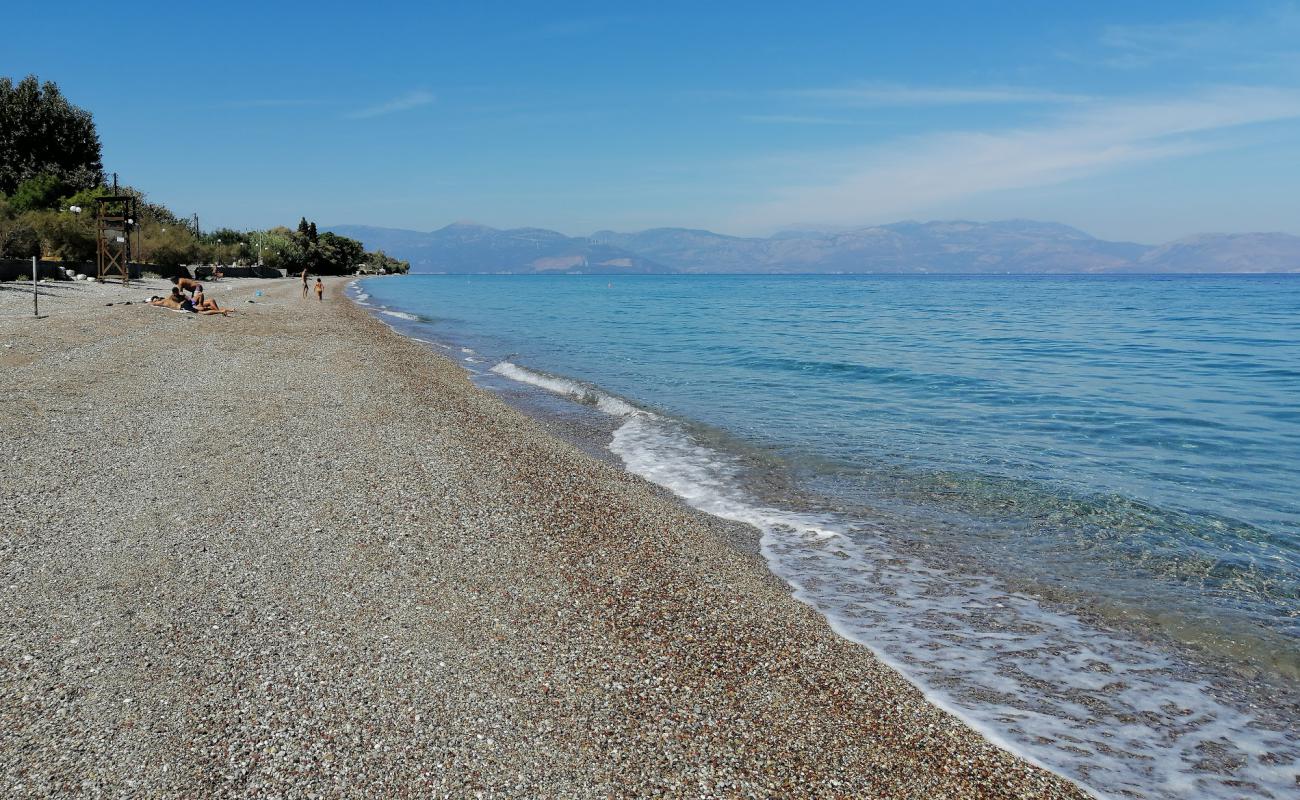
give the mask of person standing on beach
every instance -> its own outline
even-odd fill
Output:
[[[308,272],[307,268],[304,268],[301,275],[302,285],[302,296],[305,300],[308,296]]]
[[[323,285],[321,279],[318,277],[315,284],[315,291],[318,301],[323,301]],[[304,284],[304,290],[305,288],[305,282]]]

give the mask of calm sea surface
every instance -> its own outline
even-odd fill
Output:
[[[1297,786],[1295,685],[1300,674],[1300,277],[504,276],[408,276],[364,281],[353,292],[401,331],[449,348],[488,387],[521,383],[580,402],[621,421],[609,446],[632,471],[668,487],[700,509],[757,526],[769,565],[843,634],[868,646],[998,742],[1107,794],[1167,797],[1285,796]]]

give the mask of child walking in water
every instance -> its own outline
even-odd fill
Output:
[[[315,284],[315,291],[318,301],[323,301],[323,285],[320,278],[318,277]]]

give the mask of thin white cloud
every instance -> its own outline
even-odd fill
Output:
[[[849,224],[916,213],[946,202],[988,192],[1051,185],[1120,167],[1233,146],[1232,134],[1247,125],[1300,118],[1300,89],[1260,87],[1221,87],[1178,98],[1141,102],[1128,100],[1071,107],[1040,126],[999,131],[947,133],[899,141],[862,151],[808,157],[804,168],[830,178],[775,190],[771,201],[742,210],[734,219],[735,225],[756,230],[802,220]]]
[[[352,119],[363,119],[377,117],[409,110],[431,104],[435,101],[435,96],[428,91],[419,90],[409,92],[386,102],[350,113],[348,117]]]
[[[1166,61],[1217,54],[1230,63],[1243,58],[1253,61],[1283,59],[1300,52],[1300,10],[1295,3],[1282,3],[1252,15],[1211,19],[1181,20],[1153,24],[1108,26],[1102,32],[1099,42],[1105,54],[1098,61],[1104,65],[1124,69],[1139,68]]]
[[[1028,88],[994,86],[990,87],[925,87],[890,85],[872,85],[868,86],[799,89],[778,92],[783,97],[849,106],[891,107],[990,104],[1008,105],[1013,104],[1067,103],[1081,102],[1088,99],[1082,96]]]

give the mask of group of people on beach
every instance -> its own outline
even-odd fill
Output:
[[[202,282],[186,277],[173,277],[169,279],[173,285],[170,294],[165,296],[157,295],[149,297],[148,304],[161,307],[204,315],[221,315],[226,316],[235,313],[233,309],[221,308],[215,299],[205,296]],[[303,298],[307,298],[309,293],[308,272],[305,268],[301,273]],[[318,301],[323,301],[324,285],[318,276],[314,288]]]
[[[147,302],[151,305],[204,315],[221,315],[226,316],[235,313],[233,309],[221,308],[215,299],[205,297],[202,283],[187,277],[171,277],[171,281],[173,285],[170,294],[166,296],[153,296]]]
[[[302,285],[302,296],[305,300],[308,296],[308,271],[305,267],[301,273]],[[318,276],[314,288],[318,301],[323,301],[323,283]]]

